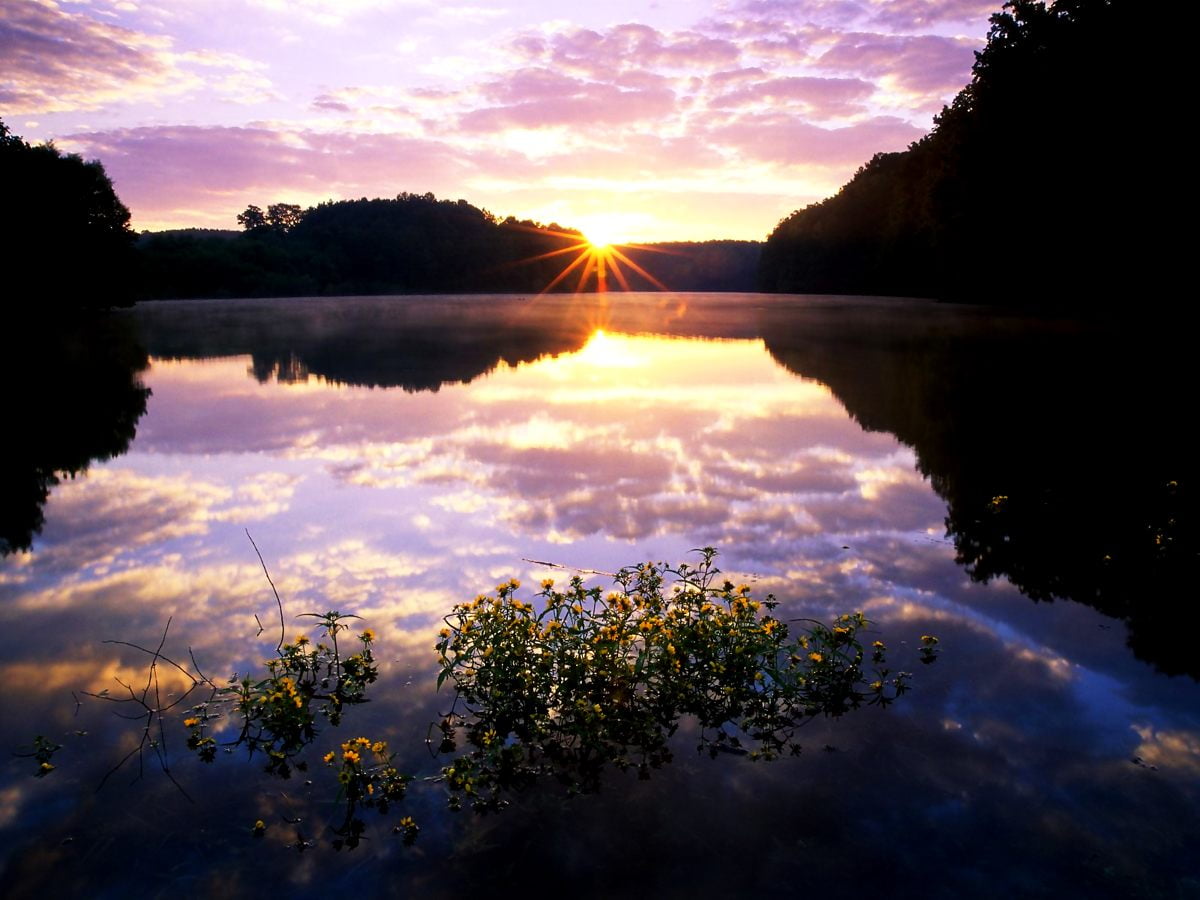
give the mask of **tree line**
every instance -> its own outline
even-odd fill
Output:
[[[1180,258],[1182,237],[1168,226],[1165,195],[1153,182],[1172,143],[1165,133],[1183,82],[1175,77],[1179,64],[1164,48],[1157,20],[1131,0],[1059,0],[1050,6],[1031,0],[1014,0],[992,17],[986,47],[977,54],[971,81],[936,118],[934,130],[902,152],[875,154],[835,196],[795,212],[780,222],[763,247],[759,286],[765,291],[900,295],[1057,307],[1109,306],[1166,283],[1167,270]]]
[[[138,243],[143,297],[154,298],[321,296],[423,293],[540,293],[587,248],[586,238],[576,229],[512,217],[501,219],[463,200],[438,199],[432,194],[403,193],[392,199],[330,201],[306,210],[295,204],[252,205],[236,217],[243,232],[190,230],[143,234]],[[622,251],[655,277],[653,281],[626,267],[627,284],[635,290],[659,290],[656,281],[674,290],[753,290],[760,245],[746,240],[622,247]],[[569,277],[559,280],[552,290],[563,292],[579,289],[582,265]],[[584,278],[583,290],[596,290],[596,278]],[[614,279],[608,279],[609,290],[619,287]]]

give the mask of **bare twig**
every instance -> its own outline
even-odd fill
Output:
[[[277,646],[277,651],[282,648],[285,640],[285,628],[284,613],[281,599],[278,591],[270,575],[264,560],[260,551],[253,539],[248,529],[245,532],[259,559],[266,577],[273,591],[278,607],[280,626],[280,637]]]
[[[614,578],[618,576],[615,573],[599,570],[581,568],[545,561],[538,560],[527,558],[522,558],[522,561],[537,565],[540,565],[572,572],[589,575],[601,575]]]

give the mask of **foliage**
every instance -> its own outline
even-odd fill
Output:
[[[770,614],[778,603],[770,594],[761,602],[751,597],[751,588],[720,579],[713,548],[704,548],[698,566],[642,564],[616,573],[617,590],[606,594],[574,577],[564,591],[543,581],[538,605],[518,599],[516,580],[498,584],[494,597],[482,595],[453,609],[437,644],[442,669],[438,686],[449,680],[457,692],[453,709],[440,723],[440,751],[451,752],[462,730],[471,749],[443,769],[455,808],[465,800],[479,811],[501,808],[505,791],[549,774],[566,783],[571,791],[594,791],[606,766],[637,770],[642,778],[671,758],[668,742],[683,716],[693,717],[700,727],[700,748],[713,756],[728,751],[768,760],[800,750],[795,731],[814,716],[838,716],[862,706],[887,706],[907,690],[908,674],[885,668],[886,646],[878,640],[865,650],[859,636],[869,623],[861,613],[841,615],[831,626],[809,621],[793,638],[790,626]],[[936,637],[923,637],[922,657],[931,662],[936,654]]]
[[[207,762],[213,762],[218,746],[212,730],[227,719],[238,722],[238,734],[227,746],[245,747],[251,755],[259,751],[267,757],[267,772],[289,778],[293,758],[307,747],[316,736],[318,716],[337,726],[347,705],[365,702],[366,687],[378,677],[371,646],[375,635],[369,628],[355,638],[362,647],[344,659],[338,641],[338,634],[349,629],[343,620],[356,617],[334,611],[323,614],[303,614],[317,618],[329,642],[313,643],[307,635],[299,635],[293,643],[280,643],[276,657],[265,661],[266,675],[256,678],[246,676],[232,684],[216,684],[202,676],[192,676],[194,688],[208,689],[209,697],[194,706],[184,725],[189,729],[188,746]]]
[[[862,613],[844,614],[828,625],[808,620],[793,638],[788,624],[774,617],[775,598],[752,599],[750,587],[719,579],[715,550],[706,547],[697,566],[646,563],[615,574],[618,589],[607,594],[576,577],[560,592],[551,579],[542,583],[540,610],[516,597],[520,584],[513,579],[453,610],[436,646],[442,667],[436,684],[453,683],[456,694],[453,710],[440,721],[440,752],[454,752],[462,730],[470,747],[441,770],[454,809],[466,801],[479,813],[502,808],[506,791],[552,774],[576,792],[595,791],[605,767],[636,768],[641,778],[671,759],[669,740],[685,715],[699,724],[700,748],[715,757],[722,751],[767,760],[800,752],[795,731],[815,716],[838,716],[862,706],[887,706],[908,689],[909,674],[886,668],[886,646],[878,639],[865,649],[859,637],[869,624]],[[182,714],[187,746],[204,763],[213,763],[219,749],[264,755],[266,773],[285,779],[309,766],[301,756],[319,735],[319,722],[339,726],[346,707],[367,701],[367,688],[378,679],[371,628],[352,635],[347,620],[359,617],[335,611],[302,614],[315,619],[324,639],[314,645],[307,633],[284,641],[282,604],[277,595],[282,635],[262,673],[218,682],[203,673],[192,654],[189,667],[164,655],[170,621],[155,648],[113,640],[151,657],[144,683],[88,696],[140,710],[127,718],[142,721],[142,739],[104,778],[149,752],[176,785],[167,754],[167,713]],[[369,809],[386,816],[406,795],[413,776],[400,772],[388,743],[360,735],[323,754],[322,762],[336,777],[345,813],[331,844],[335,849],[358,847],[366,827],[360,813]],[[39,778],[55,769],[49,760],[60,747],[39,735],[30,754],[39,762]],[[186,677],[189,686],[176,697],[160,680],[162,666]],[[421,830],[411,816],[403,816],[392,829],[409,846]],[[922,636],[921,660],[932,663],[937,654],[937,637]],[[260,818],[249,830],[255,838],[265,835],[268,825]],[[312,845],[299,828],[293,846],[302,850]]]
[[[33,147],[15,135],[0,120],[0,185],[3,189],[4,207],[0,220],[0,242],[11,265],[6,268],[6,293],[12,303],[21,303],[21,311],[48,312],[64,309],[103,308],[132,302],[133,233],[129,225],[130,213],[119,199],[100,161],[85,161],[77,154],[63,154],[50,143]]]
[[[41,735],[37,735],[32,742],[32,749],[27,753],[16,753],[19,757],[31,758],[39,765],[33,777],[42,778],[50,774],[56,767],[51,761],[56,752],[62,749],[61,745]]]
[[[264,662],[264,671],[255,676],[235,676],[221,683],[204,674],[192,656],[190,668],[163,654],[170,622],[155,650],[122,641],[111,641],[151,655],[146,681],[139,689],[118,679],[122,692],[105,691],[88,696],[122,705],[133,705],[142,711],[128,718],[143,720],[141,741],[108,773],[105,780],[136,756],[140,770],[144,754],[152,753],[165,773],[183,790],[171,773],[164,713],[185,710],[186,746],[204,763],[213,763],[220,748],[229,753],[244,748],[249,756],[264,755],[266,773],[286,779],[296,770],[306,771],[309,765],[300,757],[319,735],[320,720],[339,726],[346,707],[367,702],[366,690],[379,674],[372,649],[376,635],[370,628],[351,636],[347,620],[359,617],[334,611],[321,614],[305,613],[302,617],[315,618],[326,640],[314,644],[307,634],[300,634],[290,643],[280,640],[274,656]],[[340,759],[332,750],[322,758],[326,766],[338,768],[339,798],[346,804],[343,822],[334,829],[336,849],[357,847],[365,826],[359,811],[373,809],[384,816],[403,797],[411,777],[397,772],[385,742],[360,737],[343,743]],[[191,685],[176,698],[167,700],[160,686],[159,668],[164,665],[185,676]],[[393,829],[406,843],[412,843],[420,829],[406,816]],[[295,846],[303,850],[311,843],[298,831]],[[262,837],[267,827],[260,819],[251,832]],[[231,723],[237,728],[232,737],[218,739]],[[205,698],[186,708],[184,704],[198,692]],[[349,636],[353,653],[344,645]]]
[[[359,843],[365,826],[357,814],[358,809],[375,809],[382,815],[387,815],[390,805],[403,799],[412,776],[400,773],[393,764],[395,753],[390,753],[386,742],[361,737],[341,743],[340,754],[330,750],[322,759],[325,765],[338,771],[338,779],[346,806],[345,819],[337,832],[339,836],[334,842],[335,850],[345,846],[352,849]],[[393,829],[393,833],[401,835],[404,843],[410,846],[415,840],[420,829],[410,816],[404,816]]]
[[[1090,308],[1125,302],[1130,294],[1170,280],[1169,266],[1182,257],[1182,233],[1168,225],[1167,198],[1143,181],[1167,152],[1138,128],[1117,126],[1113,112],[1138,110],[1139,121],[1169,121],[1186,79],[1173,77],[1171,54],[1160,54],[1154,20],[1130,0],[1058,0],[1050,6],[1031,0],[1013,0],[992,16],[987,45],[977,56],[971,81],[936,119],[934,131],[902,153],[878,153],[833,197],[792,214],[778,225],[764,247],[759,283],[764,290],[933,296],[1026,305]]]

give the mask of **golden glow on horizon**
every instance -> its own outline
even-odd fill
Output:
[[[564,232],[545,229],[527,229],[541,232],[572,241],[568,246],[523,260],[529,262],[575,253],[574,257],[539,293],[546,294],[574,277],[574,293],[580,293],[590,288],[599,294],[610,291],[610,275],[623,291],[632,291],[626,269],[635,273],[655,288],[669,290],[667,286],[623,252],[621,248],[662,253],[668,251],[637,244],[619,245],[601,242],[599,237],[591,239],[578,232]]]
[[[613,246],[617,246],[620,242],[616,238],[616,232],[598,227],[591,227],[585,237],[592,248],[597,251],[603,251]]]

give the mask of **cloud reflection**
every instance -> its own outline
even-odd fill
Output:
[[[14,729],[74,729],[69,691],[134,678],[146,655],[98,642],[111,636],[151,644],[174,615],[168,650],[181,658],[191,646],[211,674],[258,665],[277,640],[274,598],[242,530],[250,525],[284,599],[289,638],[304,626],[297,614],[337,606],[377,630],[384,671],[379,693],[352,725],[408,747],[447,698],[431,694],[432,633],[450,606],[512,575],[528,582],[567,574],[531,559],[607,570],[644,558],[679,560],[696,544],[719,544],[722,568],[780,596],[787,619],[863,609],[901,666],[914,668],[916,636],[935,631],[948,649],[936,666],[920,669],[904,706],[844,721],[814,721],[802,757],[770,767],[694,758],[684,724],[677,762],[648,784],[613,776],[613,790],[582,805],[535,792],[502,819],[441,821],[428,794],[428,855],[399,866],[383,841],[347,866],[340,858],[296,871],[293,855],[262,853],[232,876],[241,892],[320,878],[322,889],[357,889],[386,870],[389,888],[427,889],[434,877],[448,894],[466,895],[514,865],[531,839],[545,850],[547,878],[579,878],[578,858],[629,877],[649,875],[665,894],[746,880],[777,891],[777,869],[812,862],[812,884],[835,894],[869,845],[873,877],[927,887],[932,869],[948,891],[965,893],[984,870],[1008,888],[1013,853],[1042,883],[1070,893],[1079,873],[1059,865],[1084,846],[1122,879],[1170,886],[1193,840],[1199,747],[1194,685],[1164,683],[1128,655],[1112,622],[1080,604],[1033,605],[1008,583],[972,584],[943,534],[944,506],[917,469],[917,455],[887,432],[862,430],[827,387],[782,368],[758,339],[707,341],[625,334],[610,325],[580,351],[497,365],[470,383],[440,383],[437,393],[334,384],[314,376],[292,382],[256,379],[251,352],[201,361],[156,359],[146,377],[154,394],[131,452],[54,491],[46,508],[47,527],[31,553],[1,563],[0,622],[14,636],[0,661],[1,719],[13,744],[29,738]],[[0,785],[0,829],[6,816],[39,839],[66,828],[92,851],[91,834],[143,835],[126,820],[93,828],[110,807],[79,801],[66,823],[29,822],[45,794]],[[694,829],[720,831],[733,859],[759,858],[771,873],[746,875],[742,862],[695,864]],[[195,811],[161,825],[164,852],[194,855]],[[318,801],[296,789],[296,806],[272,791],[249,816],[312,815]],[[49,884],[59,867],[23,851],[16,871],[23,884]],[[437,770],[418,739],[407,763],[424,774]],[[60,863],[80,885],[82,864],[65,855]],[[229,786],[201,781],[227,801]],[[832,358],[849,369],[858,364],[840,351]],[[105,869],[105,885],[129,876]]]

